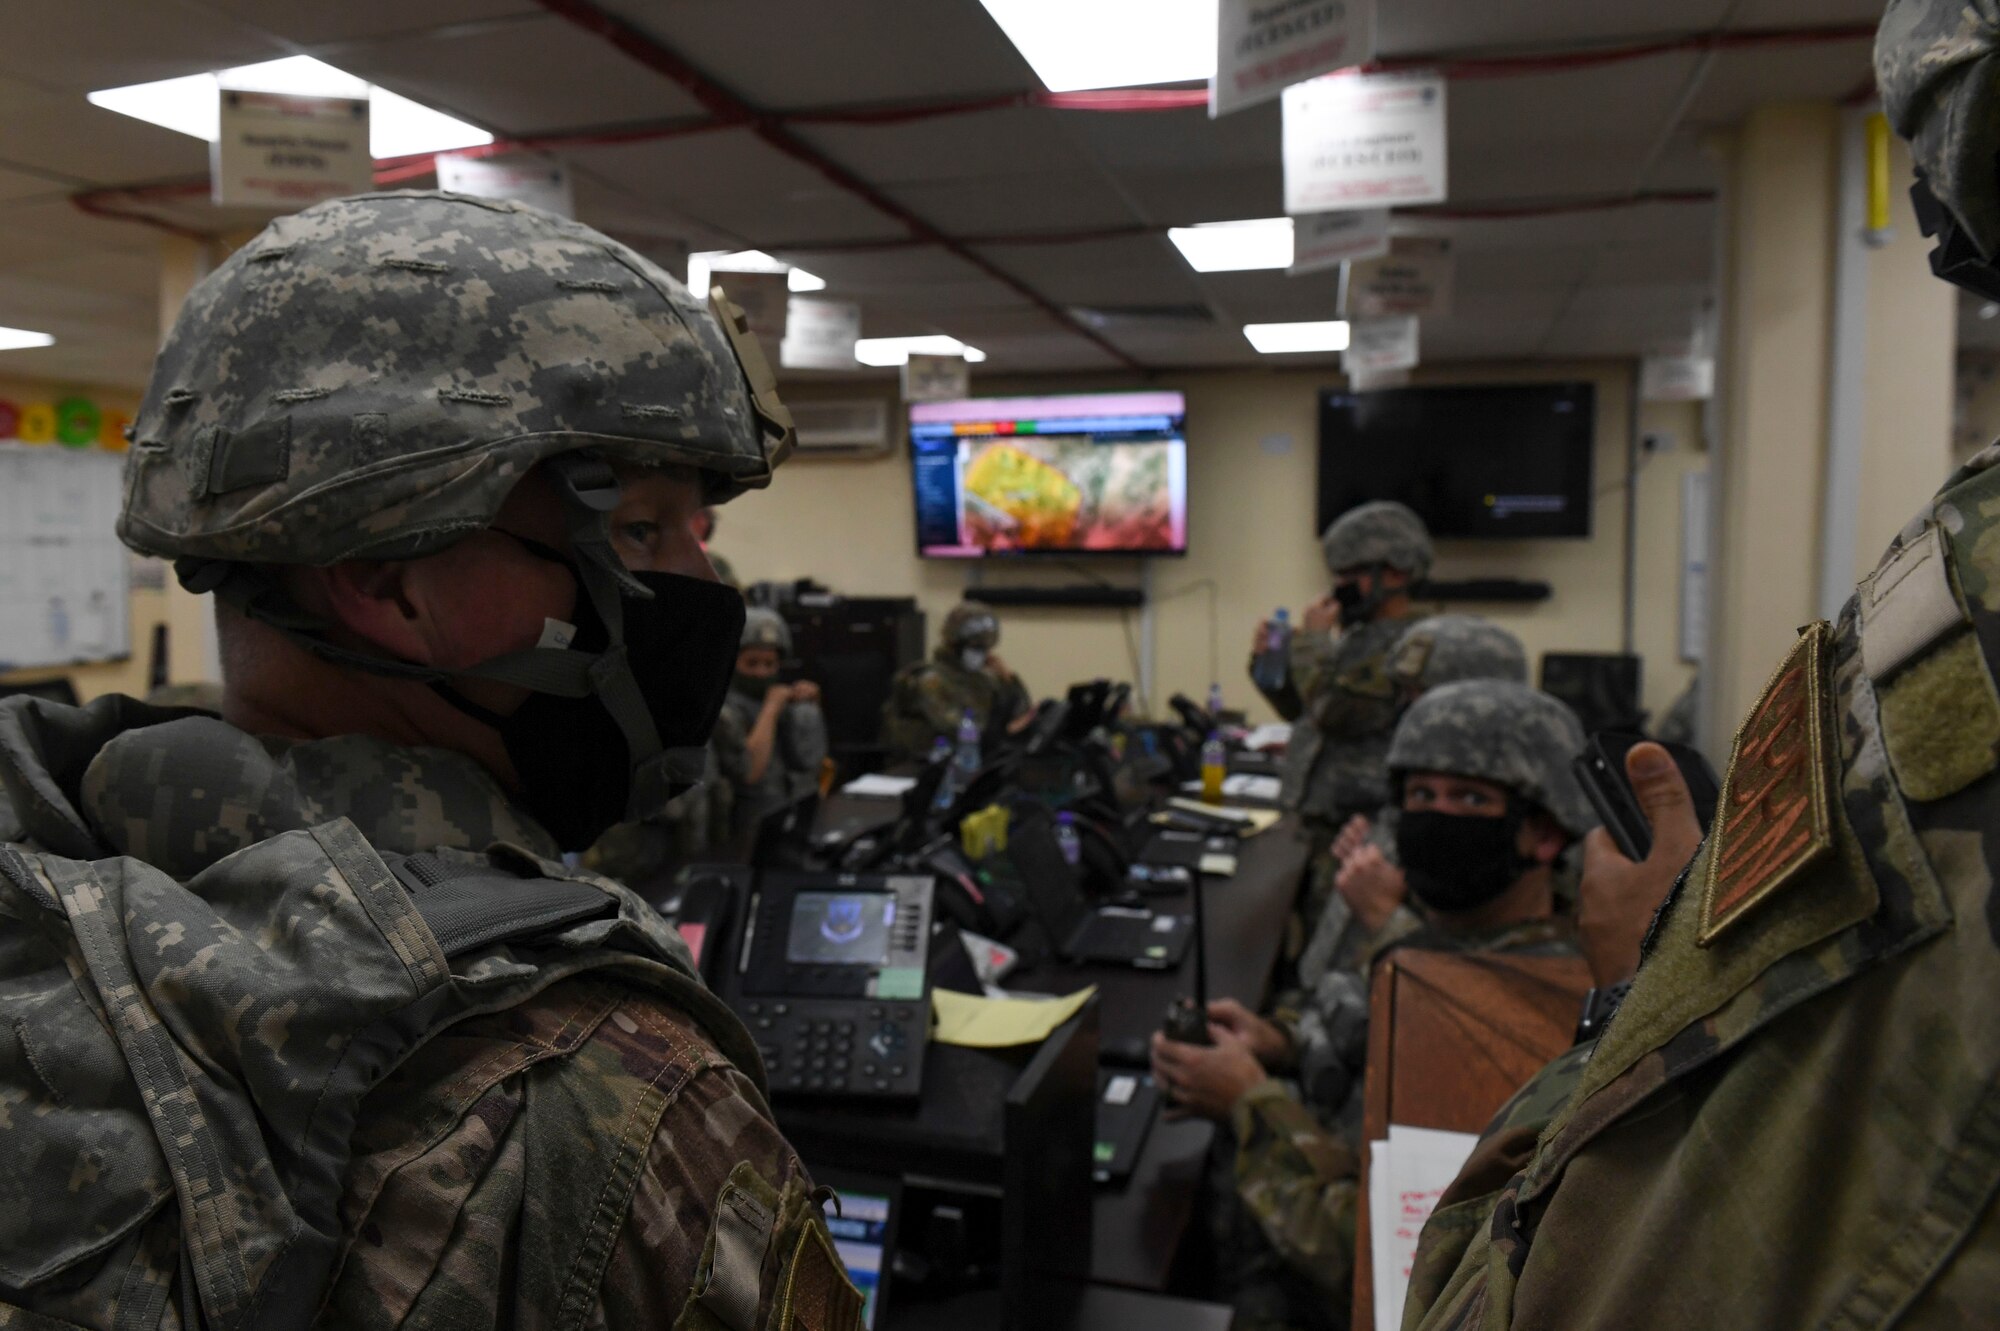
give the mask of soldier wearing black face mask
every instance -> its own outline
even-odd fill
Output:
[[[967,712],[983,735],[1003,727],[1011,731],[1022,729],[1033,716],[1033,701],[1024,684],[997,653],[1001,626],[990,607],[963,601],[946,616],[934,656],[904,669],[897,677],[884,708],[883,743],[896,760],[919,761],[927,757],[937,738],[954,739]]]
[[[1230,1255],[1238,1326],[1338,1326],[1351,1302],[1361,1105],[1358,1091],[1367,1048],[1368,984],[1365,972],[1330,967],[1297,1004],[1261,1019],[1227,998],[1209,1005],[1214,1048],[1199,1048],[1155,1038],[1154,1074],[1186,1107],[1230,1125],[1235,1146],[1232,1181],[1240,1212],[1254,1222],[1256,1242]],[[1581,726],[1562,702],[1514,680],[1474,679],[1433,688],[1410,707],[1396,728],[1387,761],[1401,807],[1396,844],[1424,918],[1420,928],[1378,946],[1374,960],[1396,946],[1455,952],[1576,955],[1573,924],[1555,915],[1551,872],[1556,860],[1597,821],[1567,769],[1584,743]]]

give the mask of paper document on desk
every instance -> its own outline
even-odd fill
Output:
[[[1289,723],[1267,723],[1256,727],[1247,734],[1242,742],[1244,748],[1259,752],[1284,748],[1289,744],[1293,728]]]
[[[1390,1125],[1388,1140],[1370,1142],[1369,1209],[1375,1331],[1400,1331],[1405,1300],[1420,1232],[1443,1191],[1456,1177],[1478,1140],[1477,1135]]]
[[[1096,992],[1094,984],[1064,997],[1019,996],[983,998],[943,989],[933,989],[934,1042],[979,1048],[993,1048],[1039,1043],[1082,1008]]]
[[[1272,809],[1246,809],[1212,805],[1196,800],[1174,798],[1169,801],[1169,806],[1230,823],[1236,826],[1243,837],[1253,836],[1268,830],[1279,822],[1282,816],[1280,811]]]
[[[1265,801],[1276,801],[1279,797],[1281,786],[1280,779],[1273,776],[1248,773],[1238,773],[1226,776],[1221,789],[1222,794],[1227,797]],[[1199,793],[1202,785],[1200,781],[1189,781],[1182,784],[1182,790],[1189,793]]]
[[[917,784],[916,778],[896,776],[872,772],[853,779],[841,788],[843,794],[864,797],[899,798]]]

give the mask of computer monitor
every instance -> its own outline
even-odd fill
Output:
[[[870,1331],[883,1327],[902,1205],[902,1184],[895,1178],[814,1167],[810,1171],[815,1182],[832,1189],[838,1199],[838,1214],[827,1215],[827,1226],[849,1278],[863,1297],[862,1325]]]
[[[1185,554],[1187,546],[1187,474],[1184,396],[1176,391],[960,400],[912,404],[910,422],[918,548],[924,557],[972,558],[1000,555]]]
[[[1088,1280],[1091,1257],[1099,1021],[1099,1006],[1094,997],[1079,1013],[1049,1036],[1015,1081],[1005,1100],[1002,1194],[1002,1269],[1003,1325],[1007,1331],[1036,1331],[1073,1324],[1075,1307]]]

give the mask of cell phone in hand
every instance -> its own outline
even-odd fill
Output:
[[[1644,859],[1652,846],[1652,829],[1635,796],[1626,769],[1626,755],[1633,746],[1648,739],[1634,732],[1602,731],[1591,736],[1583,753],[1572,760],[1572,772],[1621,853],[1634,862]],[[1682,744],[1659,742],[1675,762],[1689,789],[1697,818],[1705,836],[1713,818],[1718,796],[1718,780],[1706,759],[1697,750]]]

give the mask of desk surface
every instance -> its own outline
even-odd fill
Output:
[[[1146,1291],[1164,1289],[1200,1189],[1213,1127],[1204,1121],[1170,1122],[1162,1118],[1149,1134],[1131,1176],[1121,1185],[1098,1187],[1093,1201],[1092,1280]],[[1307,854],[1307,840],[1296,823],[1289,819],[1242,844],[1234,877],[1211,880],[1204,896],[1210,996],[1232,996],[1255,1008],[1266,993],[1279,954],[1285,922]],[[1176,969],[1154,971],[1122,966],[1074,964],[1053,960],[1021,968],[1007,978],[1009,988],[1066,994],[1091,983],[1099,987],[1100,1042],[1105,1049],[1138,1048],[1156,1030],[1170,1001],[1193,990],[1192,952]],[[834,796],[824,807],[819,827],[850,833],[888,821],[898,809],[894,800]],[[1155,903],[1162,909],[1185,909],[1186,901],[1165,897]]]

